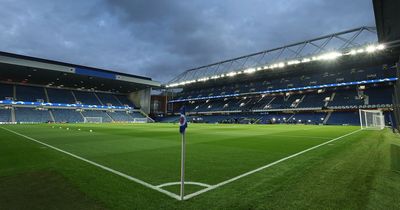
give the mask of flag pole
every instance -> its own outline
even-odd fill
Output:
[[[183,132],[181,136],[182,136],[182,141],[181,158],[181,182],[180,195],[182,202],[184,199],[184,187],[185,171],[185,132]]]

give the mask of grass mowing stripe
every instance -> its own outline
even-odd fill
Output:
[[[212,186],[196,192],[185,196],[183,200],[186,200],[199,195],[201,194],[217,188],[232,182],[244,177],[252,174],[272,166],[284,161],[300,155],[307,152],[315,149],[325,145],[343,138],[358,132],[362,130],[360,129],[349,133],[333,139],[318,145],[312,147],[302,151],[276,161],[261,167],[245,173],[241,175],[235,177]]]
[[[84,158],[58,148],[42,142],[40,141],[25,135],[3,127],[0,127],[2,129],[27,139],[43,145],[53,149],[60,152],[68,155],[83,161],[107,171],[125,178],[129,180],[133,181],[144,186],[152,189],[162,193],[178,200],[180,200],[180,197],[174,193],[165,190],[136,178],[123,173],[110,168],[97,163]]]

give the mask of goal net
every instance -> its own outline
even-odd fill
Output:
[[[84,123],[102,123],[102,117],[84,117]]]
[[[146,118],[134,118],[134,121],[132,122],[137,123],[147,123],[148,121],[148,119]]]
[[[360,108],[359,113],[360,117],[360,121],[361,129],[366,129],[379,130],[384,128],[385,126],[384,116],[382,111],[380,110],[361,110]]]

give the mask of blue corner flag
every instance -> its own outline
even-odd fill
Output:
[[[185,129],[187,128],[187,122],[185,114],[185,106],[182,106],[180,110],[179,127],[180,125],[179,130],[179,131],[181,134],[185,133]]]

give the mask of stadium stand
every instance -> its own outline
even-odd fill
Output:
[[[60,103],[73,104],[76,102],[71,90],[62,89],[46,88],[49,99],[49,102],[56,103]]]
[[[100,117],[102,118],[102,122],[111,122],[112,120],[111,118],[106,111],[94,110],[84,110],[86,111],[82,112],[83,116],[86,117]]]
[[[55,122],[62,123],[76,123],[85,121],[83,119],[83,118],[82,114],[74,109],[52,109],[51,111],[54,117]]]
[[[52,120],[48,110],[38,110],[34,108],[17,107],[15,110],[16,122],[20,122],[18,123],[25,122],[30,122],[41,123],[53,121]]]
[[[128,122],[129,122],[134,120],[132,116],[127,113],[123,111],[117,111],[115,112],[109,112],[108,114],[112,119],[113,121]]]
[[[0,100],[3,100],[7,98],[12,98],[13,96],[13,86],[9,84],[4,84],[0,83]]]
[[[327,121],[327,123],[325,124],[332,125],[346,125],[344,124],[353,125],[360,125],[359,116],[358,112],[333,112]]]
[[[123,106],[123,103],[122,105],[115,96],[115,95],[104,93],[96,93],[96,94],[104,106],[105,105],[110,105],[119,106]]]
[[[384,46],[375,46],[367,41],[363,49],[358,42],[359,49],[337,48],[339,56],[318,61],[318,55],[310,55],[310,51],[300,56],[300,52],[294,56],[290,54],[286,57],[282,56],[281,60],[275,59],[286,52],[301,51],[307,46],[325,48],[314,41],[323,39],[327,44],[331,41],[328,37],[337,37],[338,33],[333,35],[260,52],[188,70],[178,75],[167,84],[173,94],[169,101],[169,112],[165,118],[156,118],[162,122],[169,122],[175,120],[180,107],[186,106],[190,121],[197,122],[222,123],[279,123],[344,124],[359,125],[358,109],[379,109],[391,115],[392,106],[393,84],[397,80],[396,69],[397,58],[396,53],[386,51]],[[277,60],[275,64],[268,61],[261,61],[264,57],[273,56],[273,52],[277,53],[273,59]],[[361,33],[363,29],[355,30]],[[332,48],[326,50],[332,52]],[[260,58],[259,62],[253,62]],[[343,33],[348,35],[348,31]],[[371,33],[376,38],[376,34]]]
[[[99,100],[95,94],[96,93],[91,92],[75,91],[73,91],[74,95],[75,95],[76,101],[78,101],[82,103],[82,104],[99,105],[103,105]]]
[[[16,99],[19,101],[23,101],[34,102],[40,100],[44,102],[47,102],[45,94],[44,89],[43,87],[38,87],[21,85],[17,85],[16,88]]]
[[[68,123],[75,123],[84,122],[84,117],[101,117],[103,122],[127,122],[134,121],[133,117],[146,118],[139,113],[149,114],[150,107],[151,88],[160,87],[160,83],[154,81],[150,78],[102,69],[55,61],[4,52],[0,52],[0,97],[0,123],[43,123],[47,122]],[[134,98],[141,107],[134,106],[130,98]],[[135,114],[126,114],[132,112]]]
[[[0,122],[10,122],[11,118],[11,110],[7,109],[0,109]]]

